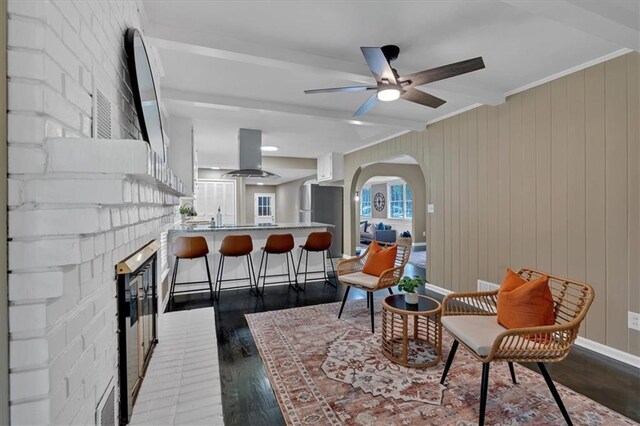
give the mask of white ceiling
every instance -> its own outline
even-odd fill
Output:
[[[162,97],[169,115],[193,118],[196,144],[203,166],[233,167],[237,162],[237,129],[243,127],[263,130],[263,144],[279,146],[280,150],[272,155],[314,158],[328,152],[347,152],[394,136],[480,103],[495,104],[502,102],[507,94],[554,75],[626,49],[639,49],[640,2],[636,1],[524,0],[486,1],[353,1],[336,2],[308,1],[177,1],[144,0],[144,6],[148,21],[146,39],[159,54],[161,66],[159,72]],[[363,93],[304,95],[305,89],[374,83],[373,79],[359,50],[359,46],[379,46],[394,43],[401,47],[400,58],[393,64],[401,75],[482,55],[487,69],[423,86],[424,90],[448,101],[445,105],[435,110],[400,100],[381,104],[357,123],[350,114],[369,96]]]

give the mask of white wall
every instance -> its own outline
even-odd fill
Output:
[[[92,94],[95,86],[100,87],[112,103],[112,137],[116,139],[137,139],[139,134],[123,48],[123,34],[127,27],[141,27],[143,21],[137,1],[12,1],[8,2],[8,51],[9,235],[12,239],[9,246],[10,380],[11,416],[13,424],[94,424],[94,410],[108,383],[116,374],[116,311],[114,267],[118,261],[159,235],[171,223],[177,192],[165,189],[177,182],[168,173],[161,178],[147,167],[147,159],[154,159],[145,142],[115,141],[105,150],[104,144],[91,140]],[[133,164],[123,160],[136,154],[140,168],[127,168]],[[162,178],[165,190],[150,183]]]
[[[191,119],[180,117],[175,117],[171,116],[167,124],[169,140],[170,142],[167,149],[167,161],[169,166],[174,172],[187,186],[187,191],[188,195],[193,195],[194,171],[194,160],[193,155],[194,151],[193,134],[193,127]]]

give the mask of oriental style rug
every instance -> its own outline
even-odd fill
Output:
[[[439,384],[444,364],[426,369],[411,369],[391,363],[381,352],[380,335],[370,333],[370,320],[364,299],[347,303],[342,319],[338,320],[339,303],[328,304],[245,315],[287,424],[347,425],[477,425],[480,389],[481,365],[462,348],[457,353],[445,386]],[[491,370],[485,423],[489,425],[501,424],[564,425],[562,416],[541,375],[515,364],[518,385],[512,384],[506,363],[493,363]],[[637,424],[580,394],[558,384],[557,388],[575,424],[589,425]],[[443,332],[443,359],[448,355],[451,339]],[[381,301],[376,299],[376,308],[380,311]]]

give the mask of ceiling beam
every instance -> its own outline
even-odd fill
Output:
[[[176,103],[204,108],[231,110],[238,110],[242,109],[257,110],[264,114],[295,115],[304,116],[313,118],[333,120],[351,124],[385,126],[408,130],[425,130],[425,122],[384,116],[368,115],[353,119],[350,115],[340,111],[274,102],[199,93],[166,88],[162,92],[162,102]]]
[[[155,48],[172,50],[220,59],[281,69],[302,71],[319,75],[326,78],[341,79],[361,84],[370,84],[374,82],[373,77],[365,62],[357,63],[296,51],[244,41],[193,31],[186,31],[175,27],[153,23],[146,32],[149,41]],[[480,88],[474,85],[454,80],[445,80],[429,84],[428,88],[436,88],[442,93],[452,93],[458,95],[463,95],[473,103],[481,103],[489,105],[495,105],[505,102],[505,94]],[[354,49],[354,55],[359,55],[358,49]]]
[[[564,0],[545,1],[535,0],[503,0],[503,2],[536,15],[541,16],[556,22],[615,44],[619,47],[624,47],[638,51],[640,50],[640,32],[610,18],[581,6],[576,2],[571,2]],[[606,2],[603,2],[603,7],[607,7]]]

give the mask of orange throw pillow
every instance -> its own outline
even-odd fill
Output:
[[[382,249],[379,244],[375,241],[374,241],[370,243],[369,248],[369,254],[373,254],[378,252],[382,250]]]
[[[380,248],[377,243],[373,242],[372,245],[375,244],[375,247],[371,247],[366,261],[362,271],[363,272],[370,275],[379,276],[385,271],[394,267],[397,251],[397,244],[384,249]]]
[[[535,327],[555,324],[554,301],[548,285],[548,276],[543,276],[528,282],[516,274],[509,268],[498,292],[497,307],[497,322],[508,329]]]

